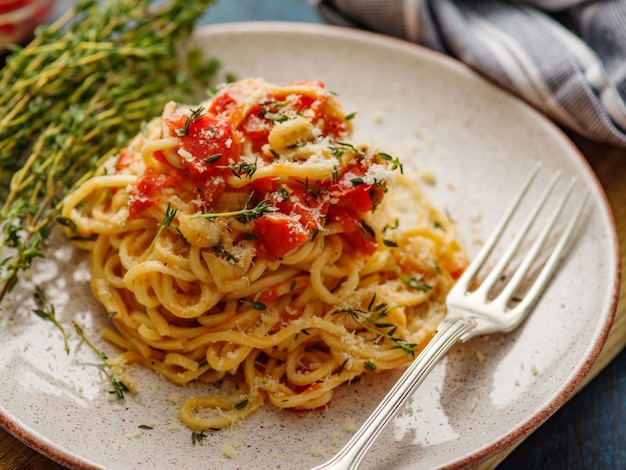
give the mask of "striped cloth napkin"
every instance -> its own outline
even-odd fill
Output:
[[[490,0],[316,0],[318,10],[329,23],[367,29],[406,39],[456,58],[528,102],[562,126],[595,141],[626,147],[626,0],[589,1],[557,0],[538,0],[521,2]]]

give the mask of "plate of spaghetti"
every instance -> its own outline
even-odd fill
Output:
[[[589,370],[606,337],[615,308],[617,270],[615,229],[603,192],[586,162],[562,133],[534,111],[450,59],[394,39],[327,26],[248,23],[199,28],[195,42],[235,77],[197,103],[171,103],[63,201],[61,225],[48,256],[34,267],[31,282],[18,287],[2,307],[15,313],[3,316],[1,365],[7,384],[0,392],[3,416],[15,433],[43,453],[71,468],[311,468],[339,450],[434,333],[445,312],[444,297],[502,211],[510,194],[537,160],[577,175],[591,195],[589,215],[574,248],[532,317],[514,334],[476,339],[457,346],[435,370],[367,456],[364,468],[464,467],[478,463],[526,436],[566,401]],[[47,330],[29,313],[33,286],[44,286],[61,322],[73,323],[79,333],[68,338],[69,354],[53,325]]]

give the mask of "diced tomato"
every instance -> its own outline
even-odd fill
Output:
[[[260,178],[253,181],[248,185],[253,189],[259,194],[264,195],[265,198],[271,193],[277,191],[279,187],[279,182],[272,177]]]
[[[322,388],[322,384],[319,382],[315,382],[313,383],[308,385],[302,386],[294,386],[294,391],[299,394],[309,393],[310,392],[318,390]]]
[[[372,211],[374,207],[382,201],[384,194],[384,188],[374,184],[367,184],[359,181],[366,172],[366,168],[362,165],[351,165],[344,170],[334,185],[329,188],[330,194],[335,198],[339,199],[338,205],[350,208],[358,212],[363,213]]]
[[[238,107],[239,97],[239,93],[237,89],[233,88],[228,88],[219,93],[211,102],[209,108],[207,109],[207,113],[215,116],[219,115],[233,117],[234,114]]]
[[[216,177],[204,179],[195,178],[196,188],[196,193],[199,200],[202,201],[202,211],[209,211],[226,190],[226,182],[224,178],[220,176],[214,176]]]
[[[317,230],[325,217],[329,203],[316,198],[311,192],[307,192],[304,185],[300,183],[291,186],[289,198],[281,202],[274,203],[280,213],[282,213],[297,218],[300,225],[310,234],[314,231]]]
[[[376,250],[377,242],[374,236],[370,232],[360,216],[349,208],[338,206],[333,206],[329,209],[328,218],[328,223],[337,223],[341,226],[343,235],[347,238],[350,246],[363,253],[370,254]]]
[[[278,259],[282,257],[290,251],[308,240],[309,236],[305,229],[296,221],[290,217],[280,213],[267,213],[255,220],[253,228],[253,233],[271,257]]]
[[[167,158],[163,152],[159,150],[154,152],[154,156],[155,160],[159,161],[159,162],[164,164],[168,164]]]
[[[162,188],[167,187],[174,187],[181,184],[181,178],[177,175],[172,175],[156,174],[153,170],[149,169],[142,177],[135,186],[130,189],[129,194],[130,199],[129,216],[131,219],[141,214],[141,213],[157,204],[161,198],[160,193]]]
[[[115,168],[117,172],[119,172],[132,166],[136,161],[134,153],[128,148],[123,148],[119,153],[118,159],[115,163]]]
[[[274,124],[272,121],[261,116],[253,111],[249,113],[242,123],[240,127],[246,139],[251,142],[253,151],[255,152],[259,152],[263,145],[267,143],[269,134]],[[257,108],[260,109],[260,104]]]
[[[258,301],[266,305],[273,303],[277,298],[278,297],[278,293],[277,288],[275,286],[265,289],[260,293]]]
[[[240,161],[240,147],[239,138],[233,131],[230,119],[224,117],[216,118],[205,115],[200,116],[194,119],[187,114],[174,115],[167,119],[167,124],[178,136],[181,148],[189,154],[183,161],[191,175],[208,177],[217,174],[226,174],[222,171],[216,167],[227,165],[233,161]]]
[[[316,100],[311,104],[310,109],[314,112],[315,116],[313,123],[323,120],[323,134],[337,138],[343,135],[348,131],[349,125],[342,116],[327,114],[328,103],[329,97],[323,97],[320,99]]]

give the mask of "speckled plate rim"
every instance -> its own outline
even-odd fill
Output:
[[[610,227],[612,246],[608,248],[614,255],[614,264],[608,268],[613,275],[612,283],[606,288],[611,292],[609,305],[601,315],[598,331],[592,343],[588,345],[584,361],[576,365],[561,389],[555,390],[553,396],[541,408],[530,415],[528,419],[509,431],[496,440],[487,444],[464,458],[451,463],[450,467],[463,467],[475,465],[515,444],[528,435],[546,420],[572,396],[592,366],[600,352],[611,327],[617,304],[621,271],[618,254],[619,250],[615,226],[608,201],[591,168],[576,148],[558,127],[539,113],[527,107],[534,119],[565,146],[569,147],[572,155],[579,159],[576,163],[582,171],[587,173],[588,181],[592,182],[606,220]],[[288,34],[303,34],[311,37],[320,36],[331,37],[339,41],[346,39],[360,41],[365,45],[369,43],[403,50],[406,54],[429,59],[449,69],[451,73],[475,80],[477,76],[473,71],[461,63],[432,51],[401,40],[368,32],[341,28],[333,26],[291,23],[260,22],[262,23],[233,23],[203,27],[197,29],[196,36],[200,42],[208,36],[247,33]],[[9,432],[39,452],[66,466],[79,469],[102,468],[97,464],[89,461],[82,456],[68,451],[36,430],[23,426],[18,416],[13,415],[0,405],[0,424]]]

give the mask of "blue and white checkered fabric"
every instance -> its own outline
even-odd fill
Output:
[[[521,2],[489,0],[318,0],[319,11],[329,23],[367,29],[403,38],[454,57],[526,101],[564,127],[596,141],[626,146],[626,0],[588,1],[556,0],[540,0]]]

